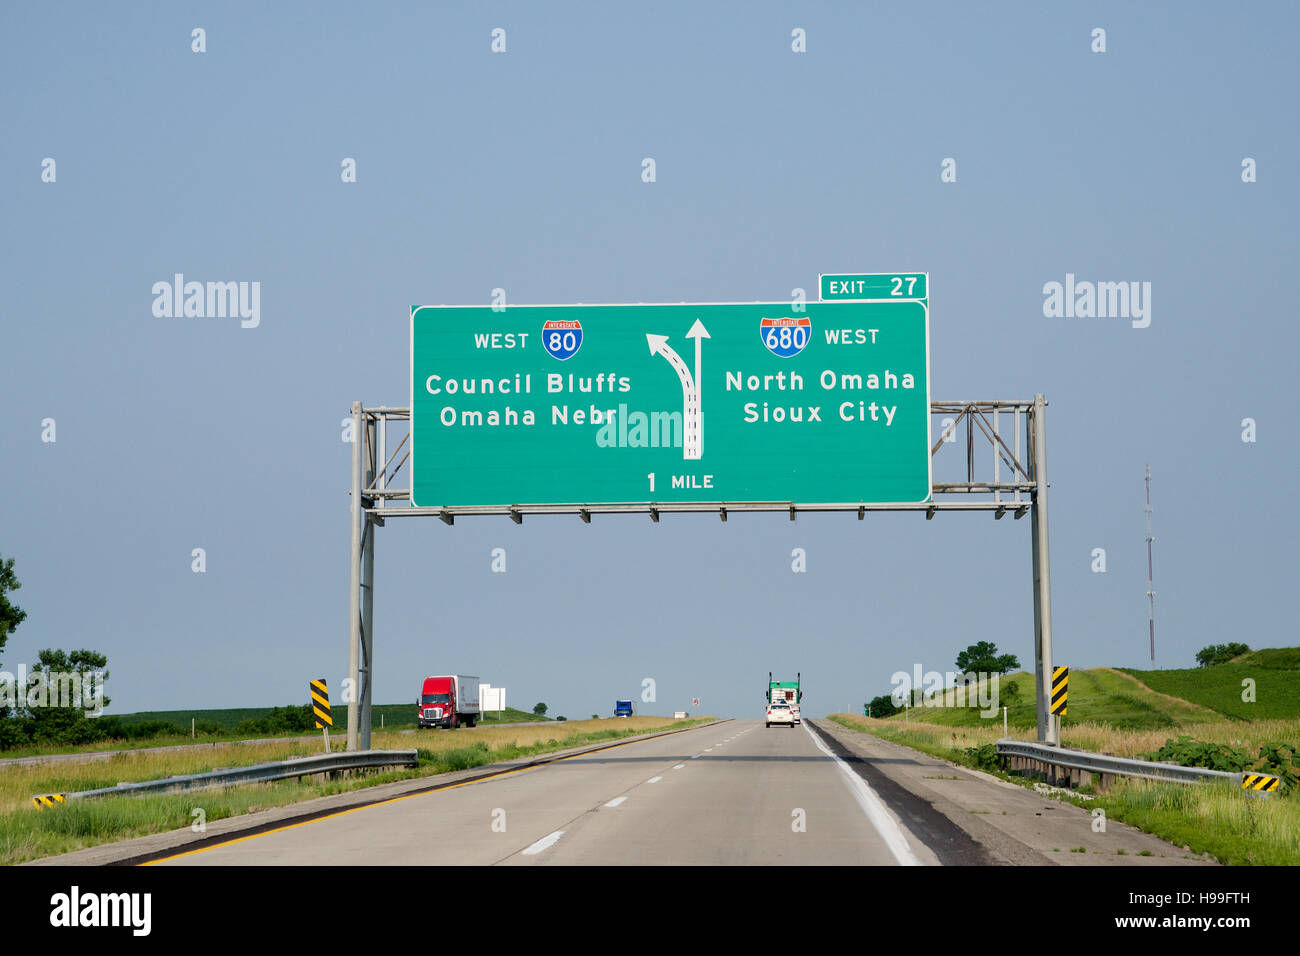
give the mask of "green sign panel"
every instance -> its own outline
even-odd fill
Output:
[[[822,301],[837,300],[853,300],[928,299],[928,273],[879,273],[874,274],[824,274],[820,276],[820,297]]]
[[[924,300],[882,302],[412,307],[411,325],[412,504],[447,509],[546,505],[562,506],[708,504],[845,505],[924,502],[930,499],[928,309]]]

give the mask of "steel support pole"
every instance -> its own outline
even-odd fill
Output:
[[[366,513],[363,524],[362,575],[360,592],[361,602],[361,651],[363,666],[360,700],[359,732],[361,750],[371,750],[373,676],[374,672],[373,651],[374,554],[377,525],[370,515]],[[373,488],[377,468],[376,461],[375,422],[367,417],[364,426],[364,488]]]
[[[1032,444],[1032,461],[1034,488],[1032,492],[1031,525],[1034,600],[1035,670],[1037,689],[1037,733],[1040,742],[1059,746],[1057,727],[1050,714],[1052,669],[1052,646],[1047,492],[1048,488],[1045,449],[1045,402],[1043,394],[1036,394],[1028,436]]]
[[[348,726],[347,749],[353,751],[359,750],[359,711],[361,622],[360,591],[362,567],[362,545],[364,512],[361,499],[363,472],[362,446],[364,427],[361,402],[353,402],[352,407],[352,487],[351,492],[349,568],[350,587],[349,592],[349,667],[350,689],[348,695]]]

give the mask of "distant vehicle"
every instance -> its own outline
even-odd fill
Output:
[[[688,715],[686,711],[674,711],[674,719],[686,719]]]
[[[616,700],[614,715],[616,717],[629,717],[633,716],[633,708],[631,700]]]
[[[475,676],[459,675],[427,676],[423,682],[421,695],[417,704],[417,719],[419,728],[438,727],[453,729],[463,726],[475,727],[480,715],[479,677]]]
[[[773,724],[784,724],[792,728],[796,723],[793,710],[785,700],[777,700],[767,705],[766,716],[766,725],[769,729]]]
[[[800,711],[800,705],[802,697],[801,684],[801,674],[797,674],[795,681],[773,681],[769,671],[768,688],[766,694],[766,700],[770,704],[778,700],[783,700],[792,708],[794,724],[801,724]]]

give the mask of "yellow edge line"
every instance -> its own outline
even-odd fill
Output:
[[[229,846],[271,834],[285,831],[360,811],[378,807],[419,796],[423,796],[524,771],[541,769],[549,764],[603,750],[612,749],[641,741],[625,741],[604,747],[556,758],[546,763],[500,771],[487,776],[438,787],[436,789],[407,794],[331,813],[246,836],[235,838],[208,846],[144,862],[138,866],[149,866]]]

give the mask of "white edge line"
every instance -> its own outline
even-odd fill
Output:
[[[907,866],[918,866],[923,864],[912,852],[901,827],[891,815],[881,800],[859,775],[854,772],[842,758],[832,752],[808,725],[803,725],[820,750],[833,759],[844,774],[846,785],[872,824],[879,833],[899,864]]]
[[[535,855],[540,853],[547,849],[558,841],[565,831],[559,830],[551,833],[535,842],[522,851],[522,855]]]

